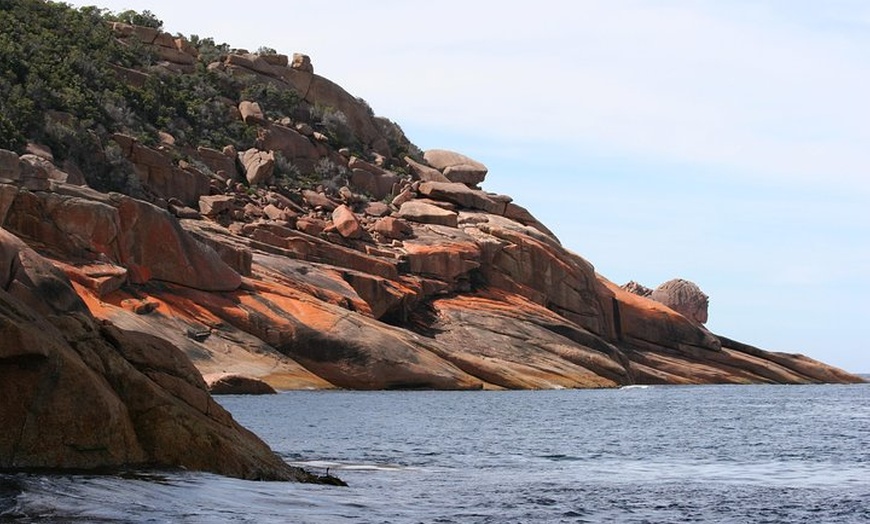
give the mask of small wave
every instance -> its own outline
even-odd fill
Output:
[[[545,455],[540,456],[540,458],[553,461],[561,462],[563,461],[568,462],[579,461],[584,460],[580,457],[563,454],[551,454]]]
[[[625,390],[644,389],[648,389],[652,387],[649,385],[627,385],[619,388],[621,390]]]
[[[397,471],[414,470],[419,469],[413,467],[396,464],[380,463],[358,463],[350,462],[330,461],[315,460],[311,461],[295,461],[289,463],[292,465],[309,469],[323,469],[353,471]]]
[[[10,476],[0,475],[0,517],[4,516],[15,506],[17,497],[21,494],[23,490],[22,483],[14,477]]]

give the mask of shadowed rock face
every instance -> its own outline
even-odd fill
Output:
[[[7,231],[0,229],[0,329],[3,335],[0,352],[0,422],[5,430],[0,435],[0,469],[44,468],[55,469],[82,469],[152,465],[204,470],[248,479],[311,480],[309,474],[288,466],[257,438],[233,421],[232,417],[212,400],[199,373],[186,356],[166,340],[146,334],[127,331],[93,318],[63,273]]]

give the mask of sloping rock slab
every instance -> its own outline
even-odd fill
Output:
[[[454,203],[468,209],[475,209],[499,215],[505,215],[507,202],[500,201],[488,195],[484,191],[471,189],[467,185],[460,183],[425,182],[420,185],[419,190],[421,194],[435,200],[441,200]]]
[[[411,200],[403,204],[398,212],[398,216],[407,220],[420,223],[442,225],[455,228],[458,224],[458,216],[456,212],[444,209],[437,206],[416,200]]]
[[[628,372],[619,361],[619,351],[608,343],[546,309],[516,295],[511,295],[495,290],[487,290],[477,294],[434,300],[432,304],[438,319],[432,328],[436,339],[451,350],[444,357],[465,371],[491,384],[510,389],[543,389],[589,387],[611,387],[630,382]]]

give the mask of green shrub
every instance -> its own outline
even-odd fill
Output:
[[[353,132],[348,123],[347,116],[341,111],[331,106],[318,104],[312,109],[312,118],[320,130],[325,133],[332,143],[338,147],[347,147],[356,152],[361,152],[361,145],[358,139],[354,136]]]
[[[163,21],[157,18],[152,12],[145,10],[140,13],[133,10],[127,10],[114,15],[110,14],[105,15],[107,19],[134,25],[154,28],[159,29],[163,29]]]
[[[263,111],[266,117],[273,120],[279,120],[286,117],[292,119],[301,101],[300,95],[293,89],[289,87],[279,87],[273,83],[263,82],[258,82],[243,87],[240,94],[240,100],[247,100],[258,103]]]
[[[316,177],[323,186],[326,191],[333,193],[337,192],[340,187],[348,184],[348,172],[346,167],[336,164],[328,158],[325,157],[320,159],[315,168]]]
[[[188,147],[205,146],[219,149],[230,143],[242,151],[255,145],[256,127],[245,125],[238,117],[234,106],[244,99],[258,102],[268,118],[311,122],[337,146],[345,146],[361,154],[361,148],[343,113],[327,106],[311,109],[295,90],[251,76],[236,77],[206,66],[231,52],[227,44],[216,44],[213,39],[191,36],[190,41],[199,52],[199,60],[193,73],[177,74],[155,66],[156,58],[149,46],[136,41],[120,44],[107,21],[117,21],[161,29],[163,24],[152,12],[127,10],[117,14],[94,7],[75,9],[63,3],[39,0],[0,0],[0,147],[22,153],[28,140],[43,143],[51,148],[58,162],[75,161],[94,189],[141,193],[137,178],[111,138],[114,133],[125,133],[148,145],[157,144],[159,130],[174,135],[179,152]],[[346,174],[339,167],[322,164],[312,173],[301,173],[288,162],[281,169],[286,180],[300,184],[324,181],[330,186],[341,183]],[[142,81],[129,81],[118,67],[136,70],[146,75]],[[274,54],[274,49],[262,47],[260,54]]]
[[[227,43],[216,44],[213,38],[201,38],[197,35],[191,35],[188,39],[189,43],[196,49],[199,55],[199,61],[205,65],[219,61],[230,52],[230,47]]]

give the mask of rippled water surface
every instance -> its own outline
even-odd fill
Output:
[[[289,461],[323,474],[326,469],[350,483],[348,488],[240,481],[211,475],[187,473],[145,473],[121,476],[0,475],[0,518],[34,522],[257,522],[353,523],[602,522],[652,523],[683,522],[870,522],[870,385],[845,386],[726,386],[630,388],[626,389],[529,392],[293,392],[267,397],[220,397],[220,402]]]

